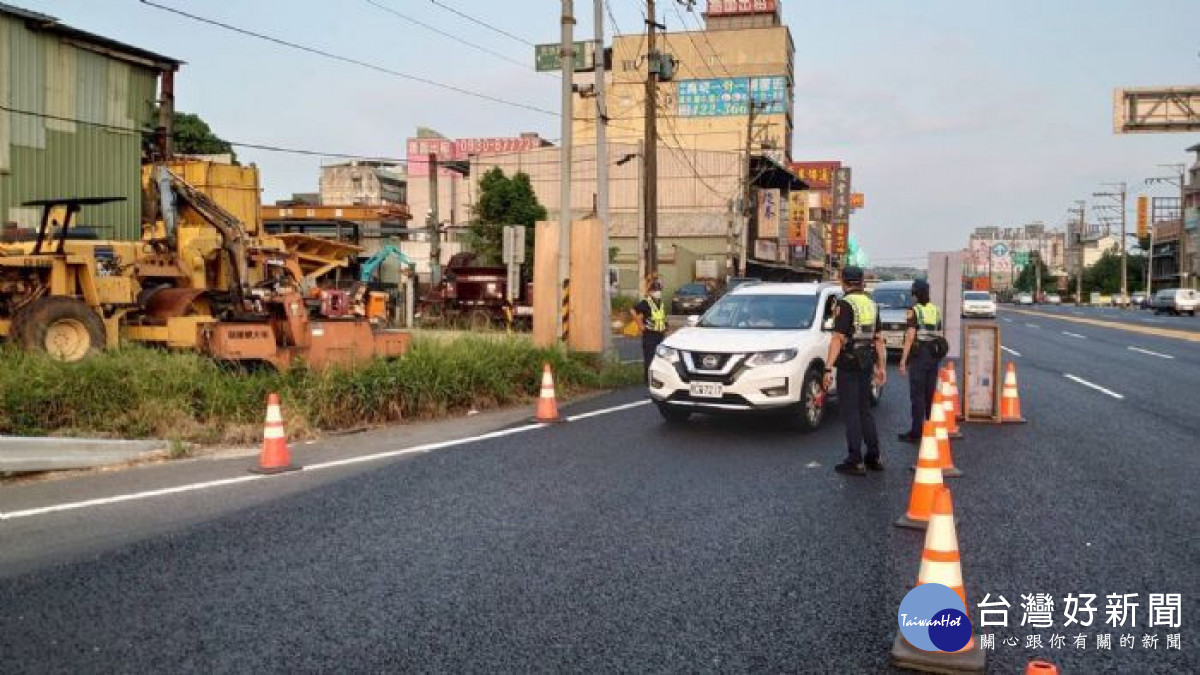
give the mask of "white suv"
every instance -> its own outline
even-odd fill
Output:
[[[720,299],[701,318],[689,320],[690,325],[667,337],[659,347],[649,370],[649,393],[667,422],[685,422],[692,413],[774,412],[789,415],[792,422],[802,430],[813,430],[822,422],[826,397],[821,381],[831,336],[833,306],[843,293],[838,285],[825,283],[764,283],[738,287]],[[878,402],[879,389],[872,391],[872,402]]]

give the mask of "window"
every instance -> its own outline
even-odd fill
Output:
[[[906,289],[896,288],[894,289],[878,289],[872,293],[873,299],[880,309],[898,309],[911,307],[913,303],[913,299],[910,292]]]
[[[812,324],[817,302],[816,296],[800,295],[767,295],[753,294],[724,296],[704,316],[698,325],[709,328],[752,329],[783,329],[797,330],[809,328]]]

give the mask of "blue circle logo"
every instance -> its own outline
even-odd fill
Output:
[[[971,640],[973,629],[969,617],[963,612],[965,608],[962,599],[955,591],[944,585],[935,583],[926,583],[915,587],[904,597],[898,612],[899,627],[906,640],[916,648],[926,651],[956,652],[965,647]]]

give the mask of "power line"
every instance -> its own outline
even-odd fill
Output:
[[[193,14],[148,0],[138,0],[143,4],[196,21],[293,49],[321,56],[333,60],[358,66],[400,78],[425,84],[435,87],[492,102],[558,117],[560,113],[531,105],[501,98],[423,77],[402,72],[383,66],[292,42]]]
[[[535,43],[496,27],[486,22],[436,0],[431,0],[432,4],[444,10],[452,13],[494,32],[530,46],[536,46]]]
[[[400,12],[375,0],[363,0],[368,4],[401,19],[425,28],[442,36],[465,45],[482,52],[496,57],[525,69],[530,69],[529,65],[486,47],[467,40]]]

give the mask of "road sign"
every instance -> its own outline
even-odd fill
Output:
[[[1137,236],[1140,240],[1148,237],[1149,209],[1149,196],[1140,194],[1137,198]]]
[[[560,50],[561,52],[561,43],[551,43],[535,45],[535,70],[540,72],[549,71],[558,71],[562,69]],[[573,48],[575,71],[591,71],[594,67],[594,43],[589,41],[576,41]]]
[[[1002,258],[1008,256],[1009,252],[1009,249],[1007,245],[1003,243],[996,243],[991,250],[993,256]]]
[[[503,226],[502,235],[502,261],[506,264],[523,264],[525,261],[525,226]]]

